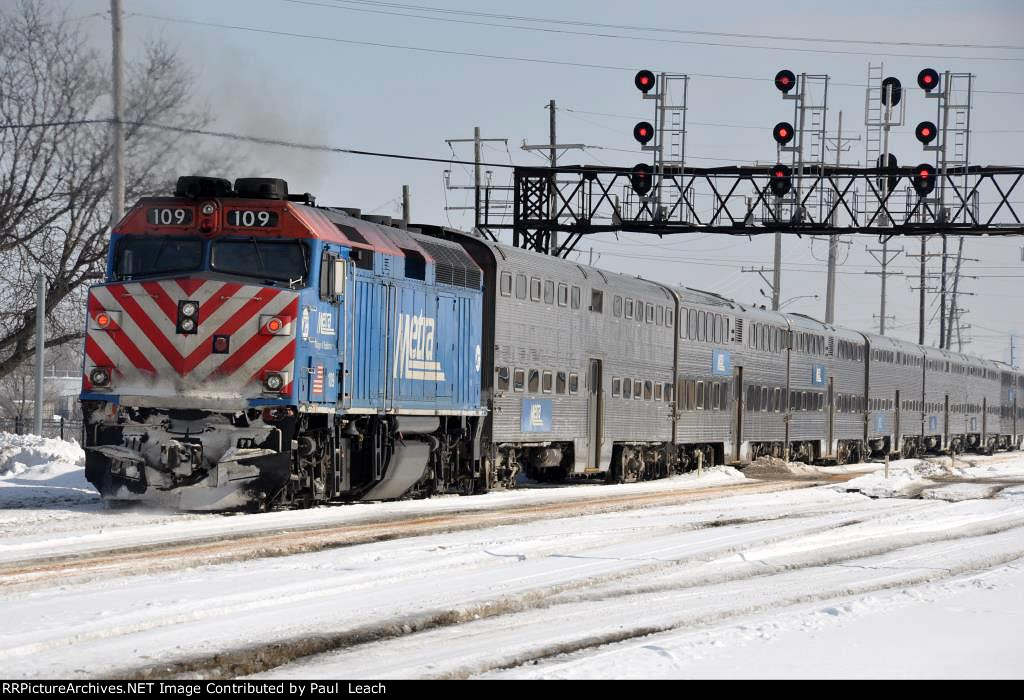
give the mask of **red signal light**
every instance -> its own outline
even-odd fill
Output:
[[[644,69],[638,72],[635,76],[634,80],[635,86],[645,94],[647,94],[655,85],[655,77],[652,71]]]
[[[935,124],[929,121],[924,121],[919,123],[915,130],[915,136],[922,144],[927,145],[937,138],[937,128]]]
[[[770,175],[769,186],[772,193],[777,197],[781,197],[787,194],[790,190],[792,185],[790,176],[791,170],[786,166],[782,164],[778,164],[772,168]]]
[[[931,68],[925,68],[918,73],[917,82],[920,87],[928,93],[938,86],[939,78],[938,72]]]
[[[787,93],[795,87],[796,81],[796,77],[794,73],[787,69],[779,70],[774,79],[774,83],[777,89],[784,93]]]
[[[631,185],[635,192],[639,195],[644,196],[652,189],[652,175],[653,171],[650,165],[643,163],[638,163],[633,167],[629,177]]]
[[[651,141],[654,135],[654,130],[652,125],[649,122],[643,121],[636,124],[633,131],[633,135],[636,140],[643,145],[645,145]]]
[[[936,177],[935,178],[936,170],[931,164],[924,163],[917,166],[913,181],[913,186],[918,195],[922,197],[926,196],[934,190]]]
[[[794,134],[795,132],[793,126],[787,122],[780,122],[773,128],[773,137],[779,144],[784,146],[793,140]]]
[[[110,325],[111,317],[105,313],[100,312],[95,318],[95,321],[98,327],[105,328]]]

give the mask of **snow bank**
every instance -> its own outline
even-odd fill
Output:
[[[743,473],[749,478],[761,478],[777,476],[817,476],[822,473],[815,467],[799,462],[787,462],[779,458],[768,456],[762,456],[753,461],[743,469]]]
[[[887,479],[884,469],[851,480],[834,488],[841,491],[856,491],[873,498],[926,498],[951,501],[970,500],[990,497],[995,490],[988,486],[962,483],[958,484],[943,485],[935,478],[948,477],[971,477],[967,470],[959,466],[953,466],[948,460],[938,461],[921,460],[914,463],[904,462],[898,465],[891,465]]]
[[[31,471],[35,473],[48,471],[53,464],[76,465],[80,467],[84,465],[84,451],[77,443],[31,435],[18,435],[0,432],[0,477],[18,475]]]
[[[84,474],[84,451],[77,443],[30,435],[17,435],[0,432],[0,508],[26,508],[48,503],[65,505],[69,503],[93,502],[98,501],[98,494],[86,480]]]

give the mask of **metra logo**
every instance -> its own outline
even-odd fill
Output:
[[[395,350],[394,377],[415,380],[444,381],[445,377],[441,364],[434,359],[435,319],[423,316],[400,314],[397,320]]]

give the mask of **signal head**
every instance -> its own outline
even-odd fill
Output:
[[[655,85],[655,76],[652,71],[645,69],[640,71],[635,75],[634,82],[637,88],[646,95]]]
[[[931,143],[937,136],[937,129],[935,124],[929,121],[923,121],[917,125],[915,132],[915,136],[922,144],[927,145]]]
[[[653,139],[654,135],[654,129],[651,123],[645,121],[641,121],[636,124],[633,131],[633,136],[640,144],[645,145]]]
[[[881,84],[881,100],[884,105],[889,105],[894,106],[898,105],[901,100],[902,94],[902,88],[901,81],[897,78],[891,76],[884,79]]]
[[[769,174],[769,186],[773,194],[777,197],[782,197],[790,191],[792,185],[791,180],[791,171],[789,167],[780,163],[772,167]]]
[[[637,194],[642,196],[647,194],[652,188],[652,170],[651,166],[645,163],[639,163],[632,167],[630,175],[630,182],[632,187]]]
[[[924,163],[917,166],[913,177],[913,187],[919,196],[923,197],[929,194],[934,190],[936,182],[936,172],[935,167],[928,163]]]
[[[933,68],[925,68],[918,73],[917,82],[920,87],[927,92],[930,92],[938,86],[939,82],[939,74]]]
[[[784,146],[793,140],[795,133],[793,126],[787,122],[780,122],[773,128],[773,137],[777,143]]]
[[[791,70],[783,69],[776,74],[774,81],[776,88],[785,94],[792,90],[795,86],[796,82],[796,76]]]

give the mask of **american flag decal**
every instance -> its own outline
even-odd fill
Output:
[[[312,387],[313,394],[323,394],[324,378],[324,369],[322,365],[316,366]]]
[[[90,328],[86,337],[87,375],[89,365],[114,368],[111,391],[120,394],[157,394],[237,396],[241,399],[261,395],[261,377],[268,372],[289,370],[294,362],[295,340],[292,333],[277,335],[260,331],[261,317],[271,316],[289,321],[295,318],[298,310],[298,294],[290,290],[205,279],[181,279],[118,283],[95,287],[89,292],[88,313],[93,320],[100,312],[120,311],[120,319],[103,330]],[[187,299],[199,302],[198,329],[193,335],[176,332],[178,301]],[[214,335],[230,336],[230,352],[225,354],[212,353]]]

